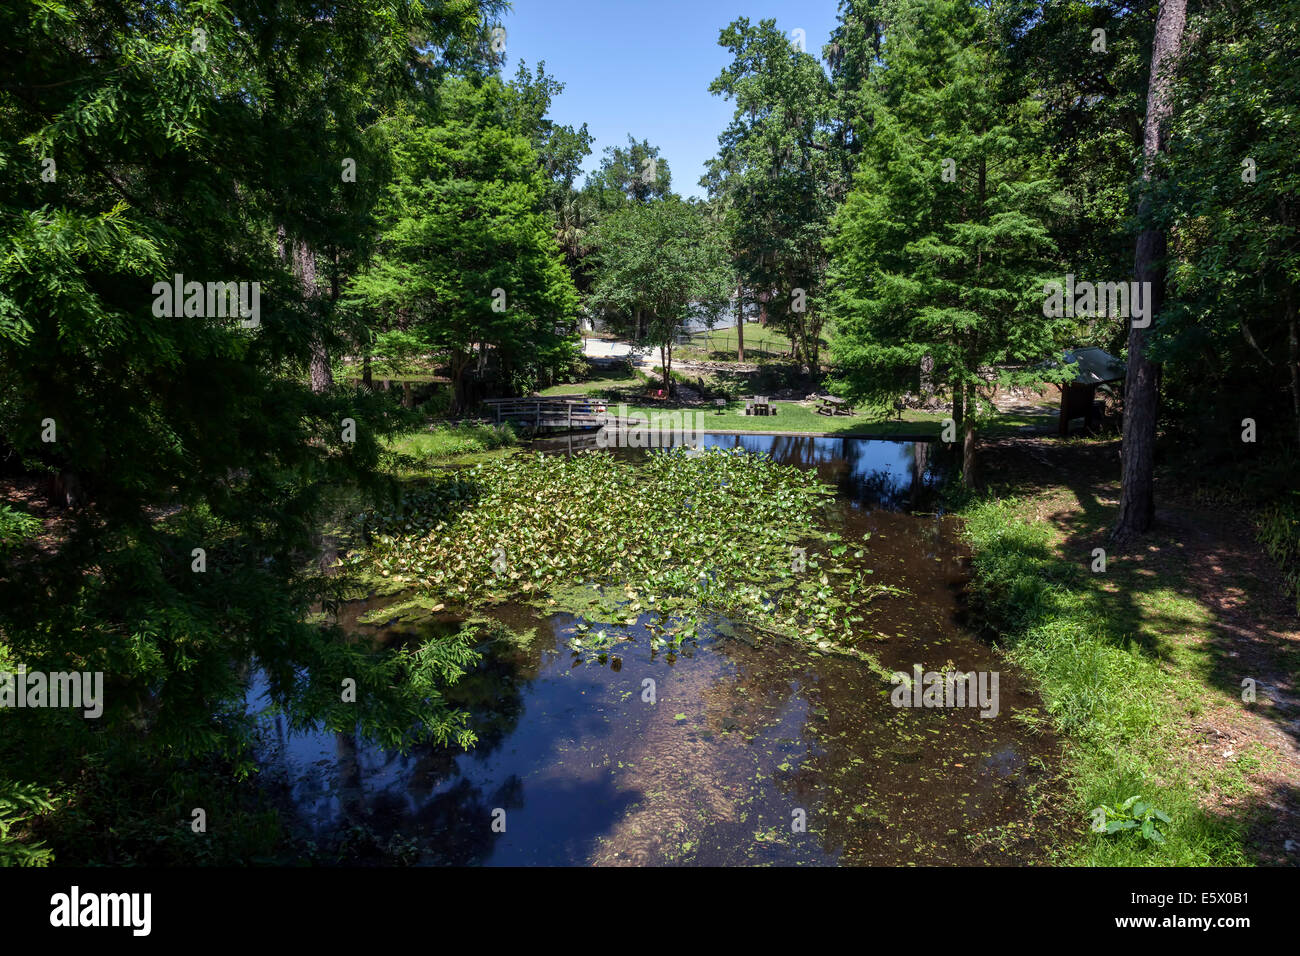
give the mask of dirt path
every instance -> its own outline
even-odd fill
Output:
[[[1211,701],[1202,720],[1186,728],[1188,743],[1210,761],[1228,761],[1241,754],[1264,752],[1270,755],[1250,777],[1260,812],[1251,832],[1264,862],[1300,864],[1300,696],[1297,692],[1297,660],[1300,656],[1300,625],[1291,602],[1283,592],[1281,577],[1240,518],[1178,503],[1157,514],[1165,528],[1184,545],[1183,563],[1189,586],[1213,617],[1210,652],[1216,660],[1215,683],[1240,687],[1244,680],[1254,681],[1255,702],[1244,707],[1225,701]],[[1230,806],[1237,802],[1232,794],[1214,793],[1207,795]]]

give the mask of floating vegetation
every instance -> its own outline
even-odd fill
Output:
[[[638,464],[599,451],[570,456],[520,455],[441,475],[406,497],[394,513],[367,512],[358,519],[370,546],[347,559],[354,572],[413,590],[415,605],[428,609],[444,606],[462,612],[515,600],[528,601],[547,613],[566,611],[577,616],[568,641],[576,651],[602,651],[627,635],[627,628],[644,627],[653,644],[675,644],[696,637],[704,621],[725,618],[757,634],[805,642],[820,652],[845,654],[874,663],[874,658],[852,644],[879,637],[862,626],[867,605],[875,597],[902,591],[868,581],[866,573],[847,562],[864,556],[865,542],[851,542],[825,530],[824,511],[833,492],[809,472],[758,455],[713,449],[688,454],[681,449],[650,453]]]

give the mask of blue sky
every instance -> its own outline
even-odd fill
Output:
[[[717,42],[720,30],[740,15],[755,21],[772,17],[787,34],[797,28],[805,30],[808,51],[818,56],[835,24],[838,0],[513,0],[514,9],[504,15],[503,24],[507,32],[505,75],[512,76],[522,58],[531,70],[544,59],[547,72],[565,85],[565,91],[553,103],[550,116],[559,123],[578,127],[585,121],[596,142],[583,170],[594,170],[605,147],[625,144],[628,133],[659,146],[671,169],[673,190],[685,196],[703,195],[697,184],[707,160],[717,152],[717,137],[731,119],[733,103],[709,93],[708,86],[730,59]]]

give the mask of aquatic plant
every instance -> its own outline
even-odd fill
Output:
[[[392,589],[414,588],[425,600],[461,610],[512,600],[529,600],[548,610],[581,614],[570,642],[576,649],[600,649],[620,637],[619,630],[590,629],[590,621],[645,626],[654,642],[676,642],[696,636],[705,616],[722,615],[764,633],[809,641],[824,651],[838,651],[863,619],[844,602],[841,580],[849,583],[857,605],[890,588],[867,586],[860,573],[834,559],[850,550],[838,534],[824,532],[823,511],[833,491],[808,472],[740,451],[676,449],[648,454],[639,464],[597,451],[572,456],[520,455],[445,474],[409,494],[391,514],[367,513],[359,521],[371,545],[349,557],[350,567],[391,583]]]

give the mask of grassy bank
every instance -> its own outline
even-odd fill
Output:
[[[695,411],[699,413],[699,426],[706,431],[767,432],[790,432],[815,435],[880,437],[911,436],[936,439],[940,437],[943,423],[951,414],[948,410],[928,411],[906,408],[901,415],[881,411],[859,410],[852,416],[828,416],[817,413],[815,406],[792,401],[772,402],[778,413],[773,416],[745,416],[743,401],[731,401],[721,409],[711,406],[684,409],[651,404],[627,403],[628,414],[641,416]],[[1000,413],[981,424],[979,431],[981,439],[1009,436],[1028,429],[1042,429],[1045,421],[1041,416],[1019,413]],[[610,405],[611,411],[617,412],[617,405]]]
[[[1056,850],[1062,862],[1096,865],[1231,865],[1280,861],[1284,834],[1278,832],[1277,802],[1294,797],[1292,760],[1273,729],[1288,713],[1241,700],[1243,674],[1272,689],[1293,671],[1295,646],[1287,641],[1287,622],[1264,615],[1275,583],[1257,567],[1234,568],[1230,580],[1221,580],[1224,551],[1254,547],[1238,523],[1217,527],[1193,508],[1170,507],[1150,536],[1127,554],[1109,552],[1102,571],[1094,549],[1107,547],[1105,533],[1116,513],[1109,442],[1060,446],[1054,462],[1051,443],[1038,442],[1033,449],[1008,441],[993,465],[992,494],[961,509],[974,556],[969,605],[973,621],[1038,683],[1052,723],[1068,740],[1068,766],[1078,823],[1078,840]],[[1090,831],[1094,807],[1120,808],[1129,797],[1139,796],[1170,819],[1156,824],[1164,843],[1133,828],[1105,834]],[[1026,476],[1000,486],[997,479],[1023,468],[1033,454],[1051,463],[1051,475]],[[1251,628],[1282,639],[1258,645],[1242,638]],[[1215,600],[1225,588],[1242,595],[1234,605]],[[1100,474],[1076,466],[1085,459],[1101,463]]]
[[[815,405],[796,401],[773,401],[777,415],[756,417],[744,415],[745,401],[735,393],[739,387],[733,382],[721,384],[710,378],[711,395],[718,395],[724,387],[732,397],[720,409],[711,398],[699,404],[685,407],[647,401],[647,389],[659,388],[659,381],[623,364],[594,370],[585,381],[554,386],[540,392],[541,396],[585,395],[605,400],[613,411],[626,404],[628,413],[642,416],[667,413],[698,412],[700,427],[709,431],[780,432],[821,435],[882,437],[907,436],[940,438],[942,423],[952,413],[946,409],[931,411],[903,409],[901,416],[893,409],[859,408],[853,415],[828,417],[817,413]],[[1055,427],[1054,408],[1046,408],[1034,414],[1022,411],[997,413],[979,424],[981,439]],[[759,388],[739,388],[744,393],[770,394]]]
[[[1205,690],[1189,671],[1196,670],[1192,660],[1170,667],[1148,650],[1143,618],[1177,619],[1194,628],[1199,624],[1196,608],[1160,586],[1134,597],[1133,613],[1115,619],[1105,578],[1093,578],[1087,568],[1055,551],[1049,527],[1018,514],[1015,503],[985,501],[966,509],[965,516],[975,558],[971,600],[980,621],[997,635],[1011,662],[1028,672],[1039,685],[1052,723],[1071,740],[1071,772],[1081,835],[1088,832],[1090,810],[1100,806],[1119,807],[1129,796],[1140,795],[1169,816],[1173,823],[1161,828],[1168,841],[1159,847],[1132,833],[1087,836],[1063,853],[1068,861],[1092,865],[1223,865],[1243,862],[1239,830],[1203,813],[1193,776],[1181,773],[1178,735],[1169,731],[1184,713],[1196,714],[1199,695]]]
[[[554,385],[540,391],[539,394],[546,397],[568,395],[617,395],[621,389],[644,389],[649,381],[648,377],[635,371],[627,364],[620,363],[597,367],[593,367],[586,379],[580,382]]]
[[[700,428],[710,431],[762,432],[790,432],[833,435],[852,435],[857,434],[887,437],[897,435],[939,436],[944,413],[929,413],[907,410],[901,419],[876,417],[860,413],[852,416],[829,416],[818,414],[814,408],[795,402],[774,402],[778,414],[771,416],[746,416],[743,402],[729,402],[722,410],[716,408],[686,409],[687,413],[698,411],[698,418],[694,420]],[[682,409],[666,408],[662,406],[628,404],[627,409],[629,415],[647,416],[680,413]]]
[[[518,445],[518,434],[510,425],[458,424],[437,423],[404,432],[384,442],[385,457],[384,466],[394,475],[405,478],[425,476],[438,466],[476,461],[496,452],[508,453]]]

